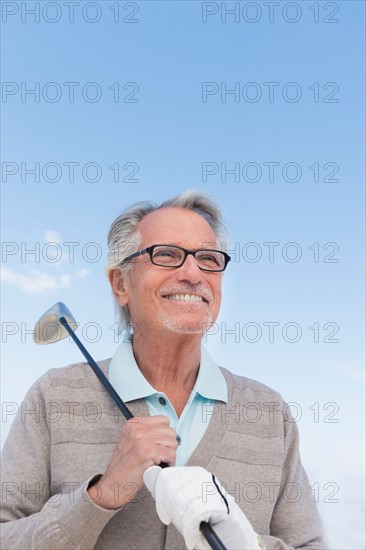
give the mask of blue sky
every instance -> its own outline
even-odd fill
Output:
[[[224,300],[217,326],[206,338],[208,349],[219,363],[237,373],[256,378],[280,391],[299,413],[302,457],[315,491],[319,489],[319,504],[332,548],[363,548],[364,367],[364,150],[365,146],[364,77],[364,3],[360,1],[271,3],[272,19],[267,2],[111,2],[107,0],[75,6],[74,23],[64,3],[39,3],[39,21],[26,10],[37,9],[36,2],[2,2],[2,348],[2,402],[19,404],[32,382],[50,368],[81,360],[77,348],[68,341],[44,348],[34,346],[30,332],[39,316],[56,301],[64,301],[80,322],[79,334],[96,360],[111,356],[117,347],[112,300],[104,273],[107,228],[122,208],[138,200],[160,201],[187,188],[199,188],[210,194],[221,206],[230,234],[233,259],[224,277]],[[8,414],[1,426],[4,438],[13,417]],[[236,15],[224,14],[239,5]]]

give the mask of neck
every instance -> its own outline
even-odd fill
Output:
[[[178,416],[183,409],[196,381],[200,362],[201,350],[201,334],[178,334],[162,335],[159,339],[139,332],[133,342],[133,350],[136,361],[142,373],[149,383],[158,391],[165,393],[175,408]]]

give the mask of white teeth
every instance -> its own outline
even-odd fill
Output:
[[[165,297],[171,300],[183,301],[187,301],[202,302],[203,300],[203,298],[199,296],[195,295],[183,294],[176,294],[172,295],[169,295]]]

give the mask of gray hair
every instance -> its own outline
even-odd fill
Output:
[[[228,243],[226,231],[219,208],[209,196],[197,190],[187,190],[182,193],[169,199],[158,205],[151,201],[144,201],[138,202],[125,209],[113,222],[108,233],[108,261],[105,270],[107,277],[112,269],[119,269],[122,276],[127,276],[133,265],[132,261],[121,264],[125,258],[139,250],[142,241],[142,237],[138,229],[138,225],[144,217],[153,212],[165,208],[178,207],[197,212],[208,222],[216,237],[216,245],[226,251]],[[115,301],[116,313],[118,318],[120,331],[125,329],[131,331],[132,321],[128,306],[122,307]]]

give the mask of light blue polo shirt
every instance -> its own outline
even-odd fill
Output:
[[[170,426],[176,430],[179,444],[176,456],[176,466],[184,466],[188,460],[206,431],[209,422],[207,418],[211,416],[203,412],[212,411],[212,407],[216,401],[227,403],[227,387],[225,379],[219,368],[203,346],[201,346],[201,360],[197,380],[179,420],[167,396],[163,393],[158,391],[150,385],[141,372],[135,359],[131,342],[122,342],[111,361],[109,369],[109,380],[123,401],[127,402],[145,397],[151,415],[166,415],[170,421]]]

